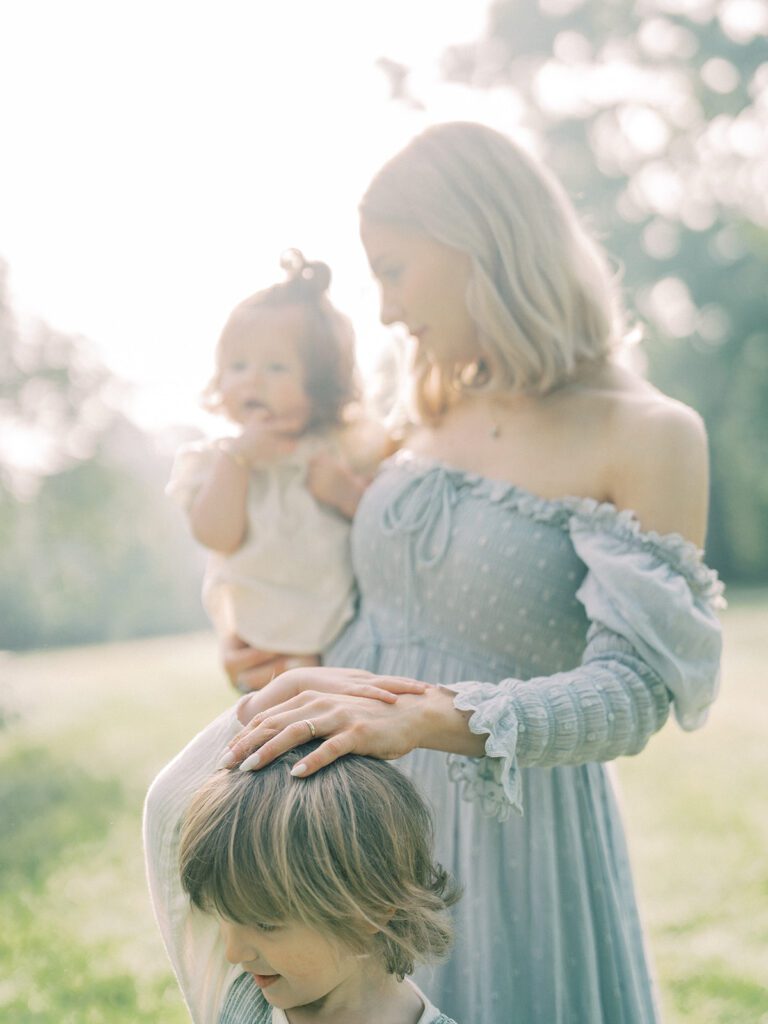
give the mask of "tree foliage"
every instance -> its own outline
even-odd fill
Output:
[[[708,549],[710,561],[730,580],[765,580],[768,576],[768,231],[768,6],[767,0],[643,0],[636,4],[602,0],[542,0],[537,4],[499,0],[491,6],[485,36],[472,44],[453,47],[444,54],[443,74],[449,81],[500,92],[510,116],[557,173],[622,269],[629,304],[643,324],[650,377],[664,390],[697,408],[707,422],[712,448],[712,510]]]
[[[4,277],[0,276],[0,542],[3,553],[3,572],[0,578],[0,647],[15,649],[123,638],[195,627],[204,622],[199,602],[200,555],[162,493],[169,465],[156,453],[153,441],[126,419],[114,405],[120,386],[82,339],[69,337],[38,321],[20,325],[11,308]]]

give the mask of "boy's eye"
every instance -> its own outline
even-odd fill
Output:
[[[287,365],[279,362],[273,362],[266,365],[267,372],[276,373],[281,373],[288,372],[288,368]]]
[[[252,926],[257,930],[268,933],[278,930],[279,926],[275,924],[271,924],[265,923],[257,922]]]
[[[246,361],[242,360],[235,360],[229,364],[228,368],[232,371],[237,372],[243,372],[247,367]]]

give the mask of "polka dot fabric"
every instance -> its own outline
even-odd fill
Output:
[[[586,499],[544,500],[504,482],[491,480],[403,451],[387,462],[364,497],[352,529],[353,559],[361,597],[356,617],[325,656],[325,663],[413,677],[453,688],[457,706],[471,712],[470,729],[487,737],[485,758],[470,759],[419,749],[400,762],[430,800],[436,816],[438,858],[464,885],[464,897],[455,909],[457,938],[450,961],[416,977],[440,1008],[464,1024],[647,1024],[658,1019],[618,810],[605,761],[639,751],[673,711],[685,729],[700,725],[716,692],[721,635],[714,611],[723,590],[694,547],[680,538],[643,533],[632,515]]]

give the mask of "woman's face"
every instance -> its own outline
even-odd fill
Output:
[[[478,354],[477,329],[467,310],[466,295],[471,266],[469,255],[437,242],[425,235],[412,232],[384,222],[363,218],[361,225],[361,238],[374,276],[381,287],[381,319],[384,324],[402,323],[418,342],[418,347],[442,365],[469,363],[476,359]]]
[[[276,926],[248,926],[220,918],[220,928],[225,944],[226,957],[233,964],[240,964],[254,979],[271,1005],[284,1009],[310,1005],[322,1000],[325,1006],[343,1005],[348,995],[358,987],[367,959],[348,952],[328,936],[297,922],[289,922]]]

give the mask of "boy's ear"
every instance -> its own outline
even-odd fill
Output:
[[[387,924],[391,920],[395,913],[395,907],[387,908],[386,915],[379,924],[369,921],[364,921],[364,930],[370,934],[376,934],[381,931],[382,927]]]

